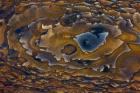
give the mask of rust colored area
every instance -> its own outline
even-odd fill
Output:
[[[1,0],[0,3],[0,93],[140,93],[140,0]]]

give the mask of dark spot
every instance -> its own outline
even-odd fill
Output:
[[[77,50],[77,48],[72,44],[68,44],[64,46],[64,48],[60,51],[63,53],[67,55],[71,55],[75,53]]]
[[[85,0],[86,3],[90,4],[94,3],[95,0]]]
[[[32,75],[33,74],[29,68],[23,67],[19,70],[23,73],[21,74],[28,75]]]
[[[81,66],[89,66],[93,63],[92,62],[91,60],[73,60],[75,64],[76,63]]]
[[[100,35],[98,34],[105,32],[107,32],[107,30],[104,26],[98,25],[93,27],[90,29],[90,32],[97,36],[99,39]]]
[[[12,81],[7,79],[4,83],[5,86],[12,86],[13,84],[13,82]]]
[[[51,65],[55,63],[57,63],[57,61],[55,57],[53,57],[55,56],[48,52],[41,52],[33,56],[32,57],[39,62],[43,62],[41,63],[46,62],[47,62]]]
[[[39,62],[41,62],[41,59],[40,58],[36,58],[36,56],[32,56],[33,58],[34,59]]]
[[[70,26],[74,23],[79,19],[81,18],[81,14],[79,13],[72,13],[70,14],[66,14],[62,20],[62,24],[65,26]]]
[[[110,66],[108,65],[103,65],[101,68],[101,72],[110,72]]]
[[[0,49],[3,48],[7,48],[8,46],[8,41],[7,43],[5,39],[5,43],[4,41],[0,47]]]
[[[79,43],[81,48],[87,51],[89,51],[93,49],[94,48],[96,47],[92,44],[99,43],[97,42],[96,41],[96,36],[92,35],[91,33],[87,32],[88,33],[84,33],[76,37],[78,38],[76,38],[78,42]]]
[[[122,8],[119,7],[115,10],[121,13],[128,13]]]
[[[3,22],[0,22],[0,27],[3,26]]]
[[[119,25],[118,25],[121,30],[124,31],[131,31],[132,29],[130,22],[127,20],[124,20],[120,21]]]
[[[17,51],[13,49],[9,49],[8,52],[8,58],[11,59],[17,59],[18,55],[18,52]]]
[[[19,38],[28,30],[28,26],[24,26],[22,27],[21,27],[15,30],[16,37]]]
[[[13,7],[7,7],[7,9],[3,10],[5,9],[0,9],[0,19],[5,19],[6,24],[7,23],[11,17],[12,17],[15,12],[15,8]]]
[[[82,81],[86,82],[90,82],[94,79],[91,77],[83,77],[83,80]]]
[[[40,34],[43,35],[44,35],[48,33],[48,31],[45,31]]]

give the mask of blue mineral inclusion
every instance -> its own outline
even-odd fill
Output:
[[[28,30],[28,27],[26,26],[22,26],[24,27],[21,27],[15,30],[16,37],[19,38]]]
[[[78,43],[79,47],[83,50],[81,51],[88,52],[93,52],[94,51],[105,42],[107,35],[108,37],[108,32],[102,31],[98,29],[96,33],[94,30],[90,32],[83,33],[76,36],[77,37],[73,39]]]

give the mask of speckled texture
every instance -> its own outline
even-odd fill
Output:
[[[140,93],[140,4],[139,0],[0,0],[0,93]]]

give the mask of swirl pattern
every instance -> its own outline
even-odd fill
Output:
[[[132,93],[140,93],[140,4],[139,0],[12,0],[14,1],[6,0],[1,0],[0,3],[0,93]]]

